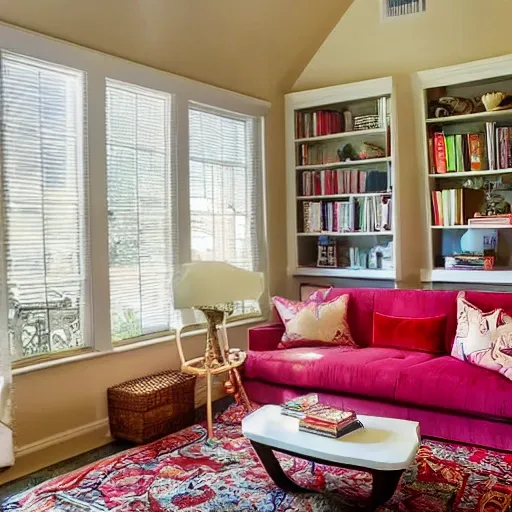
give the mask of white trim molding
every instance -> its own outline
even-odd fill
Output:
[[[466,63],[417,72],[417,77],[421,88],[425,89],[478,81],[512,75],[512,54],[494,58],[475,61]]]
[[[109,428],[109,418],[103,418],[103,419],[61,432],[59,433],[19,447],[15,447],[15,451],[16,457],[22,457],[51,447],[95,432],[105,430],[105,439],[107,443],[111,438]]]

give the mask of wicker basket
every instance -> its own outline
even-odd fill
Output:
[[[194,401],[195,381],[195,376],[186,374],[176,371],[166,371],[157,374],[132,380],[108,389],[108,401],[110,428],[113,437],[125,439],[138,443],[145,443],[189,426],[194,423],[195,415]]]

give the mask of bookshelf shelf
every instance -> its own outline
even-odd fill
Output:
[[[471,171],[463,172],[449,172],[441,174],[440,173],[434,174],[429,174],[429,178],[440,179],[465,179],[473,177],[486,176],[497,176],[501,175],[512,174],[512,169],[499,169],[497,170]]]
[[[378,136],[386,136],[386,128],[377,128],[373,129],[362,130],[343,132],[321,136],[301,138],[299,139],[295,139],[295,143],[314,142],[330,141],[332,140],[358,138],[364,138]]]
[[[493,188],[500,197],[495,200],[496,204],[504,200],[512,204],[512,191],[509,185],[512,181],[512,110],[476,113],[438,118],[432,117],[435,108],[450,108],[450,104],[440,98],[462,98],[475,103],[475,99],[494,91],[508,92],[512,87],[512,55],[419,72],[417,76],[417,82],[422,100],[420,105],[422,118],[421,139],[423,152],[424,216],[426,228],[426,253],[422,263],[421,278],[423,282],[507,285],[512,284],[512,258],[509,253],[512,242],[512,226],[469,225],[469,221],[483,206]],[[495,268],[491,270],[444,269],[445,264],[454,265],[453,259],[447,262],[445,258],[459,255],[466,250],[478,255],[495,249]],[[496,230],[497,237],[487,235],[481,230]],[[463,186],[465,180],[479,178],[473,181],[471,188]],[[437,225],[444,222],[454,224],[449,226]],[[434,173],[438,170],[450,170],[443,173]],[[483,258],[477,263],[483,265]]]
[[[350,198],[352,197],[356,198],[357,197],[371,197],[388,196],[392,195],[392,192],[376,192],[374,193],[365,193],[343,194],[324,195],[306,196],[297,196],[297,200],[301,201],[306,200],[315,200],[336,199]]]
[[[480,226],[460,225],[456,225],[454,226],[431,226],[432,229],[440,230],[447,229],[452,229],[452,230],[456,229],[460,230],[475,229],[512,229],[512,225],[506,226]]]
[[[379,279],[394,280],[399,273],[395,270],[369,269],[378,265],[388,269],[394,265],[395,243],[399,237],[397,233],[395,199],[394,137],[395,105],[391,94],[395,88],[391,77],[289,94],[285,97],[286,109],[287,220],[288,274],[295,277],[317,277],[359,279]],[[387,155],[363,160],[345,160],[361,154],[370,156]],[[317,265],[324,261],[337,263],[335,268]],[[382,226],[390,227],[388,231],[379,231]]]
[[[492,270],[449,270],[442,268],[435,268],[430,271],[422,271],[422,282],[447,283],[459,283],[482,284],[512,284],[512,268],[499,268]]]
[[[336,162],[325,164],[318,164],[310,165],[296,166],[296,170],[309,170],[328,169],[359,166],[366,165],[374,165],[378,164],[389,163],[392,161],[391,157],[382,157],[384,158],[379,158],[359,160],[354,160],[342,162]]]
[[[369,269],[336,268],[300,267],[294,272],[294,276],[303,277],[326,277],[349,278],[361,279],[384,280],[394,280],[395,276],[395,270]]]
[[[311,236],[316,237],[322,236],[339,237],[377,236],[384,236],[393,237],[393,231],[373,231],[371,232],[316,232],[310,233],[298,232],[296,236],[303,237]]]
[[[512,120],[512,110],[501,110],[503,111],[489,112],[481,112],[470,114],[460,115],[438,118],[430,118],[426,119],[426,124],[440,124],[438,125],[448,124],[465,123],[478,122],[483,123],[493,121]]]

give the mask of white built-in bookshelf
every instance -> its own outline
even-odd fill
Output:
[[[512,226],[491,227],[474,224],[474,214],[480,210],[486,199],[485,194],[492,190],[512,205],[512,110],[486,111],[475,100],[488,92],[512,93],[512,56],[507,56],[476,62],[421,72],[417,75],[422,104],[421,113],[424,199],[428,250],[421,274],[422,282],[482,283],[487,284],[512,284]],[[495,264],[492,270],[467,270],[463,268],[449,268],[454,254],[459,254],[469,247],[483,247],[487,249],[497,239]],[[437,117],[443,96],[473,99],[473,111],[446,117]],[[443,158],[443,147],[446,154]]]
[[[295,93],[286,96],[288,269],[289,275],[300,276],[396,280],[396,212],[394,206],[395,167],[392,155],[394,111],[392,100],[393,83],[391,77],[369,81]]]

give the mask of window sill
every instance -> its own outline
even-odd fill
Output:
[[[97,351],[91,350],[87,352],[68,356],[53,360],[33,364],[13,369],[11,374],[15,376],[59,366],[70,363],[93,359],[110,355],[139,349],[162,343],[175,341],[175,335],[168,335],[126,344],[115,347],[110,351]],[[250,318],[232,322],[227,325],[228,331],[234,327],[247,326],[261,323],[265,321],[265,317],[261,317]],[[206,334],[206,328],[202,328],[197,330],[187,331],[181,335],[185,338]]]

